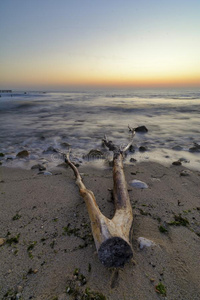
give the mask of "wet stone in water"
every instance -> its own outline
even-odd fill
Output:
[[[140,126],[136,128],[135,127],[135,131],[139,133],[144,133],[148,132],[148,128],[147,130],[146,126],[142,125],[144,126]]]
[[[47,154],[56,153],[58,152],[54,147],[50,146],[45,150],[44,149],[43,154]]]
[[[96,159],[103,159],[104,157],[103,151],[102,153],[101,151],[97,149],[94,149],[90,150],[88,154],[82,157],[89,160]]]
[[[27,150],[23,150],[19,152],[16,156],[19,158],[24,158],[28,156],[29,156],[29,152]]]
[[[30,168],[33,169],[39,169],[37,170],[42,171],[46,170],[46,167],[40,164],[35,164],[37,165],[34,165]]]
[[[139,149],[140,152],[143,152],[147,151],[147,148],[144,146],[140,146]]]

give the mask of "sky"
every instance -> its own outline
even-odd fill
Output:
[[[0,0],[0,89],[28,89],[63,90],[69,87],[172,87],[194,86],[200,87],[200,0],[142,0],[138,1],[132,0]]]

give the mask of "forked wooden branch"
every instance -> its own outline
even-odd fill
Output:
[[[126,262],[133,256],[132,245],[131,247],[132,229],[133,215],[123,169],[123,152],[127,150],[127,146],[122,150],[111,142],[104,138],[103,140],[105,144],[114,155],[113,160],[113,183],[114,181],[113,193],[115,205],[115,213],[112,219],[105,217],[101,212],[96,202],[93,192],[85,187],[79,172],[75,165],[69,160],[69,154],[65,156],[65,162],[73,169],[76,179],[76,184],[78,185],[81,196],[83,197],[86,204],[91,223],[92,232],[100,261],[107,267],[123,267]]]

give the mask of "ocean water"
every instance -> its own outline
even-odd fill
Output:
[[[134,154],[129,152],[124,162],[129,163],[131,156],[139,161],[151,160],[170,165],[174,160],[183,159],[184,164],[189,168],[200,170],[200,152],[194,153],[190,151],[194,143],[200,143],[200,90],[150,90],[128,89],[126,90],[101,90],[57,92],[18,92],[10,94],[1,94],[0,101],[0,151],[6,155],[0,158],[3,165],[14,167],[30,168],[35,162],[45,162],[50,168],[62,162],[62,158],[54,152],[46,151],[50,146],[63,151],[69,151],[66,143],[70,144],[71,154],[74,160],[80,163],[87,163],[88,159],[82,157],[92,149],[99,149],[106,153],[107,160],[111,158],[111,153],[107,154],[102,146],[102,139],[105,135],[118,145],[126,145],[130,139],[130,134],[128,130],[128,125],[135,128],[144,125],[149,129],[147,134],[136,134],[133,143],[135,150]],[[30,154],[28,158],[20,159],[16,157],[17,153],[25,148]],[[138,151],[140,146],[145,146],[148,150],[144,152]],[[106,162],[101,159],[98,164],[102,165]]]

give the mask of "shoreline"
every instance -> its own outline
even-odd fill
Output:
[[[166,290],[166,296],[161,299],[178,299],[197,300],[200,293],[200,278],[198,254],[200,250],[200,215],[199,194],[200,172],[188,170],[183,166],[172,166],[167,167],[151,162],[144,162],[129,166],[124,166],[134,218],[133,229],[133,245],[134,255],[132,260],[119,270],[107,269],[99,262],[94,243],[92,239],[89,220],[85,204],[79,194],[72,170],[68,168],[55,168],[50,176],[39,174],[37,170],[28,170],[0,167],[0,182],[1,200],[0,225],[1,239],[5,239],[5,243],[0,246],[1,261],[0,266],[1,271],[0,280],[0,298],[9,293],[13,295],[19,294],[24,299],[52,300],[57,299],[75,299],[66,293],[67,289],[73,286],[80,294],[85,292],[87,287],[92,292],[102,293],[109,300],[120,299],[160,299],[159,288],[163,285]],[[87,187],[93,191],[100,208],[107,217],[112,217],[114,213],[114,207],[111,200],[112,178],[112,168],[98,169],[88,165],[79,167],[80,172]],[[148,185],[148,189],[137,189],[128,184],[135,179],[141,180]],[[138,240],[141,236],[155,243],[151,246],[140,249]],[[179,176],[184,169],[188,172],[187,176]]]

